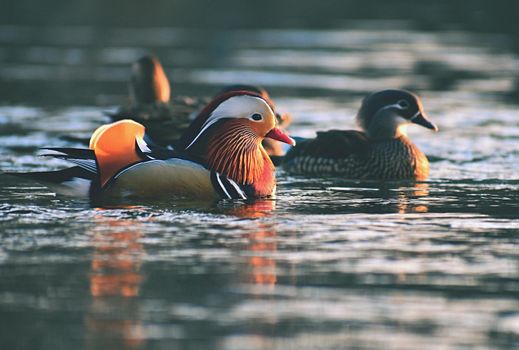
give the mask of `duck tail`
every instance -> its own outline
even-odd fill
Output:
[[[47,152],[41,155],[65,160],[74,164],[74,167],[55,171],[33,172],[4,173],[4,174],[34,180],[53,188],[56,192],[75,195],[89,193],[93,184],[97,188],[102,188],[120,171],[133,164],[151,158],[147,154],[150,150],[145,140],[144,126],[132,120],[123,120],[99,127],[93,134],[90,140],[90,149],[86,149],[59,147],[52,147],[42,148]]]
[[[73,167],[55,171],[31,172],[8,172],[3,174],[31,180],[41,183],[50,188],[57,193],[64,195],[80,197],[86,197],[90,195],[90,190],[92,183],[98,182],[98,175],[77,165]]]

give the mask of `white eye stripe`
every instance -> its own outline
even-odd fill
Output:
[[[205,131],[221,119],[230,118],[237,118],[244,117],[258,110],[263,110],[265,112],[274,114],[270,106],[262,98],[246,95],[237,95],[239,96],[234,96],[224,101],[217,107],[213,111],[202,126],[201,130],[194,138],[185,149],[186,150],[194,144]],[[253,113],[256,114],[262,114],[258,113]]]
[[[404,108],[397,103],[396,104],[388,105],[385,106],[380,109],[379,108],[379,112],[387,109],[394,108],[401,110],[404,110]]]
[[[211,113],[211,115],[204,124],[201,130],[189,145],[185,148],[186,150],[195,143],[200,136],[211,126],[216,123],[219,119],[212,119],[211,121],[212,115]]]

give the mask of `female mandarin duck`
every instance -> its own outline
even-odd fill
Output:
[[[210,101],[181,97],[171,99],[171,90],[169,81],[159,60],[152,56],[144,56],[135,62],[132,67],[130,80],[128,85],[129,91],[129,105],[120,108],[114,113],[108,113],[112,120],[117,121],[130,118],[144,125],[148,134],[157,142],[162,145],[171,144],[173,140],[178,140],[182,134],[189,126],[193,117],[193,113],[202,109]]]
[[[298,146],[289,151],[282,163],[283,168],[290,173],[310,175],[334,175],[354,179],[371,179],[375,180],[404,179],[424,180],[428,177],[429,169],[428,159],[406,135],[406,127],[413,123],[437,131],[437,126],[430,121],[425,113],[419,97],[413,93],[403,90],[392,89],[375,92],[364,99],[356,118],[363,131],[347,130],[333,130],[317,133],[317,138],[300,142]]]
[[[143,56],[132,65],[132,72],[129,84],[129,105],[121,108],[109,116],[115,121],[130,118],[137,121],[145,126],[148,133],[154,141],[161,145],[174,145],[189,126],[195,116],[210,100],[206,98],[197,99],[189,97],[179,96],[172,99],[170,84],[162,66],[159,60],[152,56]],[[228,86],[222,89],[215,97],[233,91],[250,91],[261,95],[270,105],[274,109],[276,109],[268,93],[264,88],[252,85],[239,84]],[[281,156],[284,152],[279,142],[268,139],[264,141],[264,147],[269,155]],[[291,121],[291,117],[287,114],[275,114],[280,128],[285,129]]]
[[[49,183],[68,185],[68,190],[75,190],[78,183],[89,184],[81,192],[96,200],[126,198],[158,198],[181,197],[197,199],[216,199],[220,198],[239,199],[269,197],[275,193],[275,169],[261,143],[264,138],[270,138],[294,145],[294,141],[276,127],[276,117],[270,105],[258,94],[246,91],[235,91],[220,95],[202,110],[179,142],[175,151],[154,145],[146,135],[144,126],[131,120],[123,120],[102,126],[93,133],[90,142],[90,149],[47,148],[57,153],[52,155],[76,163],[75,167],[57,171],[20,174],[27,177]]]

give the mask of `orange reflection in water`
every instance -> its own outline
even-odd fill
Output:
[[[248,263],[250,267],[250,282],[262,285],[275,285],[277,281],[276,264],[277,266],[276,260],[269,255],[277,251],[277,243],[276,239],[277,235],[275,231],[271,230],[266,230],[244,235],[249,239],[250,243],[248,244],[247,249],[252,255],[248,258]]]
[[[85,318],[85,323],[87,331],[87,348],[94,349],[106,348],[115,349],[136,349],[144,347],[145,343],[144,331],[140,317],[140,304],[138,298],[143,278],[140,270],[144,253],[143,245],[139,242],[142,235],[139,229],[139,223],[129,220],[121,220],[111,219],[100,216],[95,220],[99,221],[98,229],[94,229],[92,236],[95,248],[92,257],[89,279],[92,302]]]
[[[427,197],[429,194],[429,185],[426,183],[416,183],[413,188],[409,192],[409,188],[400,188],[397,195],[397,208],[399,214],[414,213],[428,213],[428,206],[424,204],[413,203],[418,198],[423,197]]]
[[[240,203],[237,205],[227,209],[225,212],[230,215],[236,216],[240,218],[257,218],[266,217],[270,216],[275,209],[275,200],[265,199],[267,200],[259,200],[249,203]]]
[[[94,233],[94,240],[96,243],[96,247],[91,264],[90,288],[92,296],[96,297],[107,296],[115,296],[134,297],[138,295],[142,277],[139,271],[141,264],[140,257],[143,252],[143,247],[138,241],[141,236],[140,232],[128,230],[128,223],[115,222],[110,224],[110,226],[122,226],[125,231],[106,234],[107,233]]]
[[[248,282],[260,285],[273,285],[277,284],[276,261],[272,256],[277,250],[277,233],[273,228],[263,223],[258,223],[257,232],[249,233],[242,235],[249,241],[245,248],[247,255],[247,263],[249,267],[247,277]],[[275,208],[275,201],[271,200],[259,200],[252,203],[242,204],[231,209],[227,213],[242,218],[260,218],[270,216]]]

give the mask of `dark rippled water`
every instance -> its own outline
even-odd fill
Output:
[[[256,29],[234,31],[169,28],[0,26],[0,79],[5,92],[0,110],[0,168],[5,171],[55,169],[64,163],[34,156],[39,146],[80,146],[68,136],[85,137],[107,119],[102,113],[124,103],[130,62],[150,49],[162,59],[173,82],[173,93],[204,95],[216,91],[221,85],[238,82],[259,83],[269,88],[280,110],[290,112],[295,119],[290,134],[307,137],[319,129],[354,127],[353,117],[363,94],[386,87],[404,87],[419,91],[431,118],[441,127],[438,134],[414,126],[408,134],[431,159],[431,177],[426,183],[384,183],[292,177],[279,171],[278,199],[249,204],[226,202],[215,204],[171,201],[116,208],[92,208],[86,200],[59,197],[39,185],[0,174],[0,347],[4,349],[440,349],[511,349],[519,346],[519,113],[513,99],[519,68],[519,55],[509,48],[506,35],[452,31],[420,32],[410,22],[348,22],[332,30]]]

